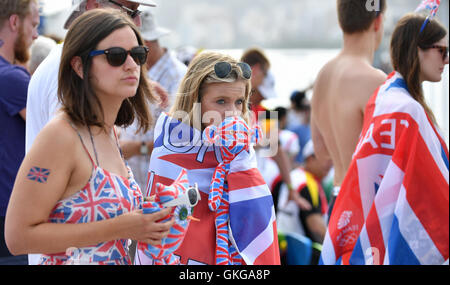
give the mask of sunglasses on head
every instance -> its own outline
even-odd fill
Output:
[[[445,62],[445,60],[449,55],[449,47],[447,46],[435,45],[433,45],[427,48],[432,49],[438,49],[442,56],[442,58]]]
[[[149,51],[148,47],[142,46],[137,46],[128,51],[123,48],[119,47],[114,47],[103,50],[96,50],[92,51],[89,55],[91,57],[103,54],[105,54],[108,62],[111,66],[117,67],[123,65],[127,58],[129,53],[133,59],[138,65],[142,65],[146,63],[147,55]]]
[[[122,9],[133,19],[141,14],[141,11],[137,10],[133,10],[123,5],[122,4],[112,0],[109,0],[109,2],[114,4],[118,6]]]
[[[219,62],[215,64],[214,69],[216,76],[220,78],[225,78],[231,73],[232,69],[232,65],[228,62]],[[250,67],[247,63],[241,62],[235,64],[241,69],[243,77],[248,80],[251,78],[252,72]]]

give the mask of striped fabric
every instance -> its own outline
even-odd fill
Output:
[[[155,186],[158,182],[169,186],[183,167],[187,170],[190,185],[197,183],[202,197],[195,209],[193,215],[202,221],[191,223],[182,245],[174,254],[180,256],[181,264],[215,264],[216,237],[215,232],[215,214],[208,208],[208,198],[213,174],[219,163],[223,161],[219,147],[215,145],[210,145],[203,141],[201,132],[163,113],[156,123],[154,148],[150,162],[149,175],[146,192],[148,196],[155,192]],[[228,189],[229,213],[229,237],[230,241],[246,264],[280,264],[275,217],[272,197],[266,184],[256,167],[256,160],[254,151],[252,147],[247,151],[241,152],[230,164],[227,181]],[[138,253],[138,257],[143,258],[139,261],[143,264],[153,263],[152,259],[146,259],[143,255]]]
[[[327,264],[442,264],[449,261],[449,177],[448,150],[442,137],[427,116],[421,105],[409,95],[405,81],[399,73],[393,72],[370,100],[366,108],[363,130],[348,172],[343,183],[331,217],[322,252],[321,263]]]

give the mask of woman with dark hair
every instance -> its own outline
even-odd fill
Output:
[[[449,158],[448,149],[436,123],[434,115],[425,102],[422,87],[423,81],[440,82],[445,65],[449,63],[447,31],[440,23],[416,14],[410,14],[403,17],[398,23],[394,31],[391,42],[391,56],[394,69],[384,84],[379,87],[366,106],[363,129],[349,169],[343,182],[342,187],[331,216],[321,258],[324,264],[439,264],[448,263],[449,253]]]
[[[445,65],[449,64],[447,31],[438,21],[429,21],[426,25],[423,31],[419,32],[426,19],[422,16],[415,14],[409,14],[402,18],[399,22],[392,36],[391,45],[391,59],[394,70],[403,77],[407,86],[407,90],[411,95],[423,108],[434,124],[436,124],[435,118],[433,113],[426,103],[423,92],[422,85],[423,81],[436,82],[440,82]]]
[[[146,101],[154,99],[144,75],[147,52],[137,28],[125,14],[119,11],[96,9],[82,15],[72,24],[65,41],[59,75],[59,98],[62,104],[62,112],[41,131],[23,162],[17,176],[7,213],[5,232],[8,248],[13,254],[43,253],[40,264],[62,264],[70,262],[101,264],[131,264],[128,254],[128,240],[132,239],[158,245],[167,234],[173,222],[156,223],[170,213],[170,208],[154,214],[143,214],[141,208],[143,201],[141,192],[122,156],[114,126],[126,127],[136,119],[143,130],[148,130],[151,120]],[[70,259],[69,253],[78,252]]]

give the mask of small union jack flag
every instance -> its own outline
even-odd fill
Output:
[[[435,17],[436,14],[439,8],[441,0],[423,0],[419,6],[417,8],[415,12],[419,12],[423,10],[429,10],[430,12],[430,16],[431,16],[430,20]]]
[[[423,0],[420,5],[419,5],[415,11],[417,13],[423,10],[428,10],[430,11],[430,15],[427,17],[422,26],[420,30],[420,33],[422,33],[429,21],[431,21],[436,15],[440,5],[440,0]]]
[[[33,181],[35,181],[41,183],[45,183],[47,180],[51,170],[37,167],[32,167],[29,172],[27,178]]]

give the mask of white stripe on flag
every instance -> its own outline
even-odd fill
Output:
[[[401,189],[395,214],[398,218],[400,231],[403,237],[416,257],[422,265],[440,264],[444,263],[444,259],[426,231],[410,206],[406,198],[406,190],[403,185]]]
[[[392,225],[393,218],[396,205],[398,201],[398,197],[404,176],[404,172],[392,161],[386,169],[386,174],[383,179],[378,192],[375,198],[374,204],[376,208],[377,214],[380,224],[382,231],[383,239],[385,247],[387,246]]]
[[[272,245],[274,241],[273,228],[273,223],[275,219],[275,214],[274,207],[272,207],[272,215],[270,221],[267,226],[245,249],[240,252],[241,256],[245,261],[247,265],[253,265],[256,259],[268,248]],[[233,244],[236,244],[233,239]],[[232,234],[229,236],[232,237]]]
[[[248,200],[261,198],[264,197],[269,196],[271,195],[269,189],[268,189],[266,184],[261,185],[247,188],[243,188],[238,190],[234,190],[230,191],[229,200],[230,203],[235,203]]]
[[[324,239],[323,246],[321,253],[321,257],[324,265],[333,265],[337,262],[336,258],[335,250],[333,244],[333,243],[329,234],[329,231],[327,230],[326,234]]]
[[[382,176],[384,176],[384,171],[391,160],[391,156],[379,154],[376,154],[363,158],[357,160],[357,164],[359,188],[364,215],[364,219],[366,219],[368,214],[372,207],[375,195],[376,187],[374,183],[381,184]]]

